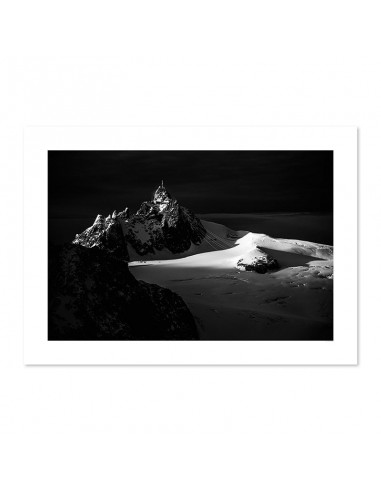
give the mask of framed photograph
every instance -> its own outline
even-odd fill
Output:
[[[24,129],[24,358],[25,364],[191,364],[208,365],[357,364],[357,129],[350,127],[42,127]]]

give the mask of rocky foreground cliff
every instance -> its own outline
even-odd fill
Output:
[[[89,248],[70,243],[62,248],[51,249],[49,253],[49,295],[48,326],[49,340],[192,340],[198,338],[196,326],[192,315],[181,297],[168,289],[136,280],[130,272],[126,261],[96,244]]]
[[[165,251],[173,254],[186,252],[193,246],[201,243],[206,233],[201,221],[189,210],[181,205],[168,192],[162,183],[154,192],[151,200],[143,202],[135,214],[130,214],[128,207],[120,212],[115,211],[106,217],[98,215],[92,225],[76,236],[71,244],[59,249],[52,248],[49,254],[49,340],[190,340],[199,338],[193,316],[180,296],[165,288],[137,280],[130,274],[128,262],[132,253],[134,258]]]

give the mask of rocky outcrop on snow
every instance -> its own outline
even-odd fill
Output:
[[[175,254],[187,251],[193,245],[199,245],[207,233],[200,220],[187,208],[179,204],[177,200],[173,198],[162,184],[153,193],[152,200],[143,202],[135,214],[130,215],[128,208],[121,212],[115,211],[105,219],[99,215],[94,224],[76,237],[73,243],[88,247],[96,245],[102,249],[109,250],[113,253],[117,252],[118,256],[128,259],[125,244],[132,248],[141,257],[166,249]]]
[[[122,259],[128,260],[128,251],[121,224],[114,211],[113,215],[105,218],[101,215],[97,216],[92,226],[90,227],[80,234],[77,234],[75,239],[73,240],[73,244],[81,245],[87,248],[91,248],[96,247],[113,255]]]
[[[62,248],[49,250],[49,291],[48,330],[49,340],[193,340],[198,338],[195,322],[188,308],[180,296],[167,289],[136,280],[129,270],[127,262],[120,258],[119,251],[115,254],[105,246],[107,234],[102,228],[98,239],[85,247],[79,243],[67,245]],[[101,218],[97,222],[105,226],[106,221]],[[96,228],[92,232],[95,237]]]
[[[237,270],[247,271],[251,271],[263,274],[269,271],[275,270],[279,268],[277,260],[271,256],[265,253],[257,247],[256,249],[248,253],[243,257],[238,260],[237,265]]]

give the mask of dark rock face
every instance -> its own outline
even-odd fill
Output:
[[[181,297],[169,290],[153,285],[137,281],[129,271],[127,262],[112,254],[100,242],[100,246],[85,247],[79,244],[73,244],[49,251],[49,285],[48,334],[49,340],[192,340],[199,338],[193,317]]]
[[[170,196],[164,186],[160,186],[153,195],[152,201],[143,202],[136,214],[130,216],[128,208],[119,213],[115,211],[106,218],[98,214],[92,226],[76,236],[72,244],[49,252],[49,340],[187,340],[198,339],[197,329],[192,315],[181,297],[171,291],[152,284],[137,281],[128,270],[129,246],[142,256],[166,248],[175,253],[188,250],[192,243],[199,244],[206,233],[199,219]]]
[[[142,257],[147,254],[153,254],[166,248],[173,253],[182,253],[188,250],[192,244],[199,245],[205,236],[206,232],[200,220],[188,209],[180,205],[177,200],[172,197],[162,184],[153,194],[152,200],[143,202],[135,214],[130,215],[128,208],[119,213],[115,211],[105,219],[101,216],[97,217],[93,225],[77,236],[73,242],[88,247],[96,246],[124,258],[128,259],[126,244],[130,246]]]
[[[96,247],[113,255],[122,259],[128,260],[128,251],[122,228],[120,222],[116,217],[116,212],[114,212],[111,218],[109,215],[106,219],[101,215],[97,216],[93,225],[80,234],[77,234],[76,238],[73,240],[73,244],[81,245],[87,248],[91,248]]]
[[[159,320],[168,328],[163,339],[180,340],[194,340],[199,338],[194,319],[191,313],[182,298],[177,294],[170,290],[154,284],[147,283],[143,281],[139,281],[140,286],[153,301],[156,309]]]
[[[188,209],[180,205],[176,199],[172,198],[162,184],[154,193],[151,201],[143,202],[136,214],[128,222],[125,228],[127,240],[132,246],[138,254],[143,256],[147,253],[153,253],[157,250],[161,250],[166,248],[173,253],[181,253],[189,249],[192,244],[200,244],[206,233],[201,221]]]
[[[237,268],[240,270],[249,271],[253,271],[257,273],[264,274],[272,270],[278,269],[279,265],[276,259],[267,254],[263,253],[263,255],[250,260],[240,259],[237,263]]]

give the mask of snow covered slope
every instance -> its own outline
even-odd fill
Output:
[[[199,268],[207,267],[220,269],[231,268],[236,268],[239,260],[244,259],[248,261],[271,254],[274,258],[281,257],[280,266],[290,266],[295,255],[301,257],[301,262],[305,258],[312,260],[316,259],[333,260],[333,247],[310,242],[286,239],[275,239],[263,234],[258,234],[246,231],[233,231],[223,225],[206,221],[202,221],[206,234],[200,245],[194,246],[182,254],[180,258],[169,257],[161,258],[159,254],[151,261],[143,260],[145,264],[179,265],[184,267]],[[132,261],[131,266],[138,264]]]
[[[178,293],[190,308],[197,322],[201,338],[234,340],[255,339],[281,339],[330,340],[333,336],[333,247],[305,241],[272,238],[266,235],[244,231],[233,231],[220,224],[203,221],[206,234],[202,242],[192,250],[192,255],[187,257],[130,263],[131,272],[138,279],[155,282]],[[242,271],[240,264],[253,265],[264,257],[276,260],[277,269],[266,269],[266,275],[261,275],[253,271]]]

